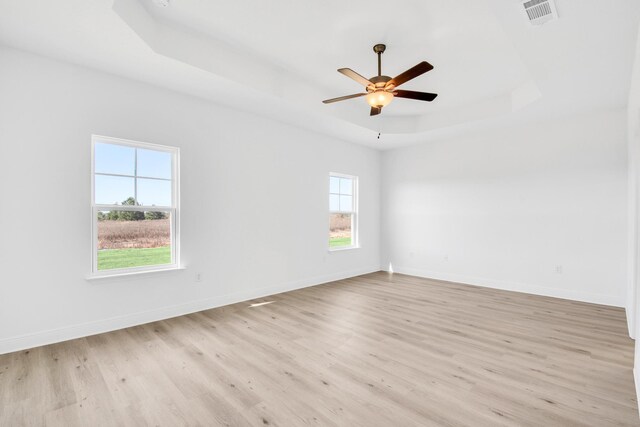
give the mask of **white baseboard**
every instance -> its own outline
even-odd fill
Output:
[[[582,292],[571,290],[537,286],[524,283],[501,281],[489,279],[439,272],[428,270],[412,268],[408,268],[394,265],[392,270],[397,273],[448,281],[478,286],[545,296],[618,307],[625,307],[626,302],[624,297],[619,297],[610,295]]]
[[[214,308],[262,297],[348,278],[379,271],[378,266],[313,277],[258,289],[219,296],[161,308],[100,320],[8,338],[0,339],[0,354],[8,353],[83,337],[116,330]]]

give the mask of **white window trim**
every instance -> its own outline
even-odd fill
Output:
[[[331,177],[347,178],[352,180],[353,184],[352,194],[353,200],[352,198],[353,210],[351,211],[331,210],[329,205],[329,214],[340,213],[351,214],[352,245],[346,246],[331,247],[327,240],[328,252],[338,252],[348,250],[356,249],[360,248],[359,239],[359,225],[358,221],[359,217],[358,213],[359,209],[359,180],[358,176],[334,172],[329,172],[328,189],[328,194],[336,194],[331,192],[330,185]]]
[[[178,147],[174,147],[92,134],[91,156],[91,272],[88,276],[89,279],[97,278],[116,277],[135,274],[184,269],[180,264],[180,187],[179,183],[180,175],[180,151]],[[172,153],[172,207],[112,205],[95,204],[95,145],[99,142]],[[98,232],[97,227],[97,212],[114,209],[121,210],[140,211],[169,212],[171,220],[170,226],[171,230],[172,254],[172,263],[168,264],[105,270],[98,270],[97,255]]]

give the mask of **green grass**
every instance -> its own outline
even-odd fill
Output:
[[[169,246],[154,248],[138,248],[124,249],[98,250],[98,270],[104,270],[156,265],[167,264],[171,264],[171,247]]]
[[[329,243],[329,247],[349,246],[352,244],[351,237],[344,237],[342,238],[330,238]]]

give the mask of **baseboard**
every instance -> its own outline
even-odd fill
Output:
[[[166,319],[205,310],[285,292],[348,278],[379,271],[379,266],[371,267],[292,281],[273,286],[247,291],[213,297],[176,305],[163,307],[147,311],[105,319],[29,334],[7,338],[0,340],[0,354],[8,353],[93,335]]]
[[[394,265],[393,271],[397,273],[448,281],[484,287],[525,293],[591,303],[619,307],[625,307],[626,302],[624,297],[619,297],[601,294],[580,292],[572,290],[568,290],[548,287],[537,286],[524,283],[502,281],[433,271],[429,270],[403,267]]]

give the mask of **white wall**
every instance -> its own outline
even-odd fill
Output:
[[[159,88],[0,47],[0,223],[3,227],[0,243],[0,353],[117,328],[354,275],[379,269],[379,215],[380,155],[376,151],[219,106]],[[174,146],[181,148],[182,252],[185,270],[130,279],[84,280],[90,269],[90,150],[92,133]],[[331,170],[360,176],[360,249],[328,254],[328,174]],[[196,272],[203,275],[203,283],[195,283]]]
[[[628,138],[629,173],[629,238],[628,242],[629,254],[629,271],[627,301],[627,316],[631,336],[635,338],[639,327],[640,320],[637,315],[640,309],[640,302],[638,288],[640,284],[640,241],[639,237],[640,225],[640,208],[638,204],[640,200],[640,76],[640,29],[639,29],[636,42],[635,57],[631,81],[627,112]],[[640,397],[640,342],[636,339],[634,362],[634,375],[637,394]]]
[[[435,278],[624,307],[626,298],[627,212],[626,116],[624,110],[560,119],[556,121],[512,128],[450,140],[439,141],[383,153],[382,225],[383,235],[383,268],[392,263],[393,271]],[[561,265],[562,273],[555,271]]]

